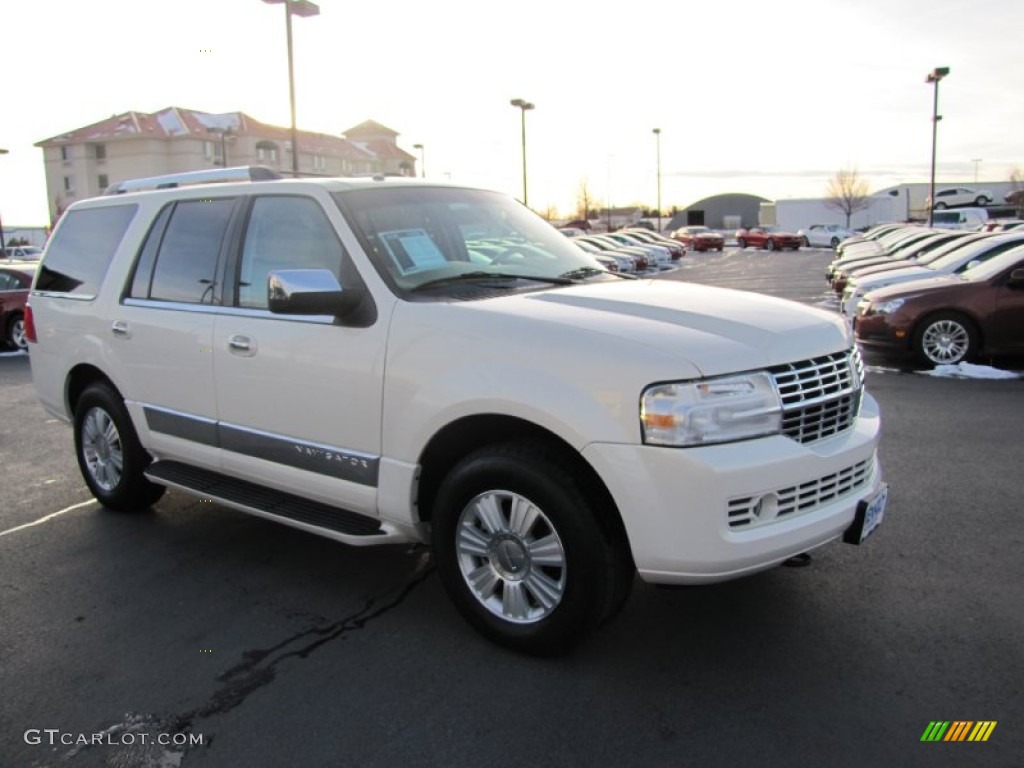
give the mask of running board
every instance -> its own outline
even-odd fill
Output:
[[[409,541],[408,537],[394,530],[386,530],[378,520],[346,510],[176,461],[162,460],[149,465],[143,474],[153,482],[178,489],[195,496],[215,501],[240,511],[269,519],[350,544],[369,545]]]

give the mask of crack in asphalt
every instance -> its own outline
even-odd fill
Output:
[[[289,658],[305,659],[320,648],[344,635],[364,628],[367,624],[400,606],[435,570],[429,552],[423,551],[410,578],[400,585],[368,598],[359,610],[346,617],[301,631],[269,648],[245,651],[242,661],[216,678],[222,685],[205,704],[184,713],[161,717],[127,712],[122,721],[102,732],[114,736],[146,732],[170,734],[191,733],[197,721],[228,712],[243,704],[249,695],[271,683],[276,677],[276,667]],[[144,768],[178,768],[186,753],[197,747],[167,746],[155,749],[130,748],[115,761],[117,765]],[[88,747],[84,745],[65,754],[65,761]],[[202,746],[209,747],[214,737],[204,734]]]

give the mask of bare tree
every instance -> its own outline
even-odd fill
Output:
[[[584,177],[580,180],[577,192],[577,215],[579,219],[586,221],[590,219],[590,215],[595,207],[595,201],[589,189],[588,179]]]
[[[856,168],[838,170],[834,177],[829,181],[825,195],[825,205],[846,215],[846,229],[850,227],[850,219],[853,213],[868,208],[869,204],[868,188],[868,182],[860,177]]]

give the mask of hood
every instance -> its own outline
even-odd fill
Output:
[[[638,353],[642,347],[652,356],[678,364],[687,361],[704,376],[746,371],[828,354],[850,347],[853,340],[845,320],[833,313],[785,300],[752,293],[672,281],[624,281],[611,283],[589,284],[465,303],[460,306],[473,312],[508,314],[535,324],[529,344],[540,344],[548,327],[570,328],[632,345]]]
[[[868,291],[872,301],[876,302],[925,293],[933,293],[938,291],[958,288],[968,282],[956,275],[941,275],[932,277],[928,277],[887,286]]]
[[[862,292],[870,291],[882,286],[934,277],[937,273],[933,270],[922,266],[908,267],[886,271],[873,275],[867,275],[855,278],[857,288]]]

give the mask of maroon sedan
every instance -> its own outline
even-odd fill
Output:
[[[3,342],[20,350],[27,349],[24,325],[24,313],[28,295],[36,269],[36,264],[20,265],[0,266],[0,330]]]
[[[725,241],[724,236],[705,226],[689,226],[675,230],[670,237],[685,245],[689,249],[695,251],[723,250]]]
[[[1024,355],[1024,246],[1018,246],[957,275],[942,276],[898,284],[868,293],[858,306],[855,327],[857,340],[864,348],[905,356],[914,356],[925,365],[956,364],[986,355]]]
[[[803,243],[803,238],[794,233],[787,232],[771,227],[756,227],[745,229],[741,229],[736,232],[736,242],[741,249],[749,246],[766,249],[772,251],[787,248],[798,250]]]

